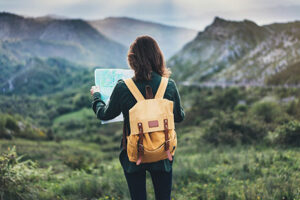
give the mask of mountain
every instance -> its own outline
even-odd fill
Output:
[[[171,68],[176,79],[191,83],[208,82],[226,84],[226,83],[259,84],[266,84],[271,77],[280,72],[300,61],[300,22],[296,22],[259,26],[253,22],[248,20],[240,21],[229,21],[216,17],[211,25],[207,26],[204,31],[198,33],[195,39],[188,43],[175,55],[168,61],[168,66]]]
[[[92,80],[93,74],[92,70],[86,68],[86,67],[77,65],[66,60],[58,58],[47,58],[49,59],[32,58],[28,59],[25,64],[18,64],[11,62],[7,59],[2,58],[0,61],[0,87],[1,93],[6,94],[25,94],[40,95],[49,94],[65,90],[69,88],[80,88],[92,85],[93,79]]]
[[[122,44],[129,48],[130,44],[140,35],[149,35],[153,37],[157,41],[161,48],[164,54],[167,59],[178,51],[182,48],[184,44],[192,40],[196,36],[197,32],[196,30],[189,29],[171,26],[150,22],[135,19],[124,17],[111,17],[100,20],[93,20],[89,22],[94,28],[108,37],[112,38]]]
[[[300,78],[300,62],[296,62],[296,63],[289,65],[284,69],[277,73],[272,75],[267,79],[267,83],[273,85],[284,85],[282,84],[294,85],[299,84]]]
[[[49,17],[33,18],[28,18],[8,13],[0,13],[0,53],[12,59],[14,59],[24,63],[28,59],[32,57],[48,58],[51,57],[59,57],[88,66],[93,66],[98,65],[106,67],[126,67],[126,48],[122,45],[112,40],[100,33],[86,22],[79,19],[58,19]]]
[[[71,88],[78,88],[87,87],[92,84],[92,69],[96,66],[112,68],[116,67],[123,68],[127,66],[126,61],[127,48],[123,45],[113,40],[114,35],[109,37],[100,32],[84,20],[78,19],[71,19],[50,15],[34,18],[21,16],[9,13],[0,13],[0,90],[2,94],[7,94],[44,95],[51,94]],[[143,22],[144,26],[150,25],[169,35],[168,31],[174,30],[173,39],[177,33],[189,31],[184,29]],[[132,20],[136,24],[138,20]]]

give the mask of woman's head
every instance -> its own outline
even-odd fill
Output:
[[[135,77],[133,77],[137,80],[150,80],[151,78],[151,72],[153,71],[165,77],[169,77],[170,73],[171,73],[169,69],[167,68],[166,67],[163,55],[157,43],[152,37],[148,36],[141,36],[136,38],[136,39],[131,45],[128,52],[128,63],[130,66],[135,72]]]

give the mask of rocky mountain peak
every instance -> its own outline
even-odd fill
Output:
[[[284,74],[292,74],[282,70],[289,68],[288,70],[296,68],[288,66],[299,66],[293,64],[299,62],[300,57],[299,48],[299,33],[300,27],[297,22],[274,24],[259,26],[255,23],[249,20],[237,21],[231,21],[223,19],[219,17],[215,17],[212,24],[206,27],[204,31],[198,33],[197,37],[189,43],[168,62],[173,71],[173,75],[178,79],[184,81],[193,81],[198,82],[208,81],[224,83],[224,82],[255,83],[264,84],[274,74],[280,73],[279,77],[288,77]],[[283,82],[288,81],[283,78]],[[186,70],[182,71],[183,67]]]
[[[206,27],[205,31],[214,31],[216,28],[219,32],[221,28],[230,32],[238,30],[253,29],[261,28],[254,22],[246,19],[242,21],[238,21],[226,20],[222,18],[218,17],[215,17],[211,25],[210,25]]]
[[[8,12],[0,12],[0,18],[6,17],[9,18],[7,17],[16,18],[24,18],[18,15],[13,14]]]
[[[230,22],[220,17],[216,16],[214,19],[212,24],[210,25],[214,26],[218,26],[226,24],[228,22]]]
[[[246,19],[242,21],[238,21],[226,20],[222,18],[218,17],[215,17],[212,23],[208,26],[207,26],[203,32],[199,32],[197,36],[197,40],[210,39],[216,40],[215,39],[223,41],[223,40],[234,37],[235,38],[239,38],[243,40],[250,40],[250,42],[252,42],[256,43],[264,38],[265,38],[269,31],[264,27],[259,26],[255,23],[252,21]]]

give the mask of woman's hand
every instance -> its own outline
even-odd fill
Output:
[[[92,97],[95,92],[100,92],[100,87],[98,86],[92,86],[90,90]]]

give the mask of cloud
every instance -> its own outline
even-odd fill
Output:
[[[50,0],[0,0],[0,10],[31,16],[38,16],[50,14],[55,14],[68,17],[90,19],[97,19],[112,16],[126,16],[173,25],[190,27],[196,29],[201,30],[212,21],[215,16],[219,16],[228,19],[238,20],[247,19],[253,20],[259,24],[269,23],[277,21],[290,21],[300,19],[300,4],[299,0],[228,0],[211,0],[207,1],[185,0]]]

